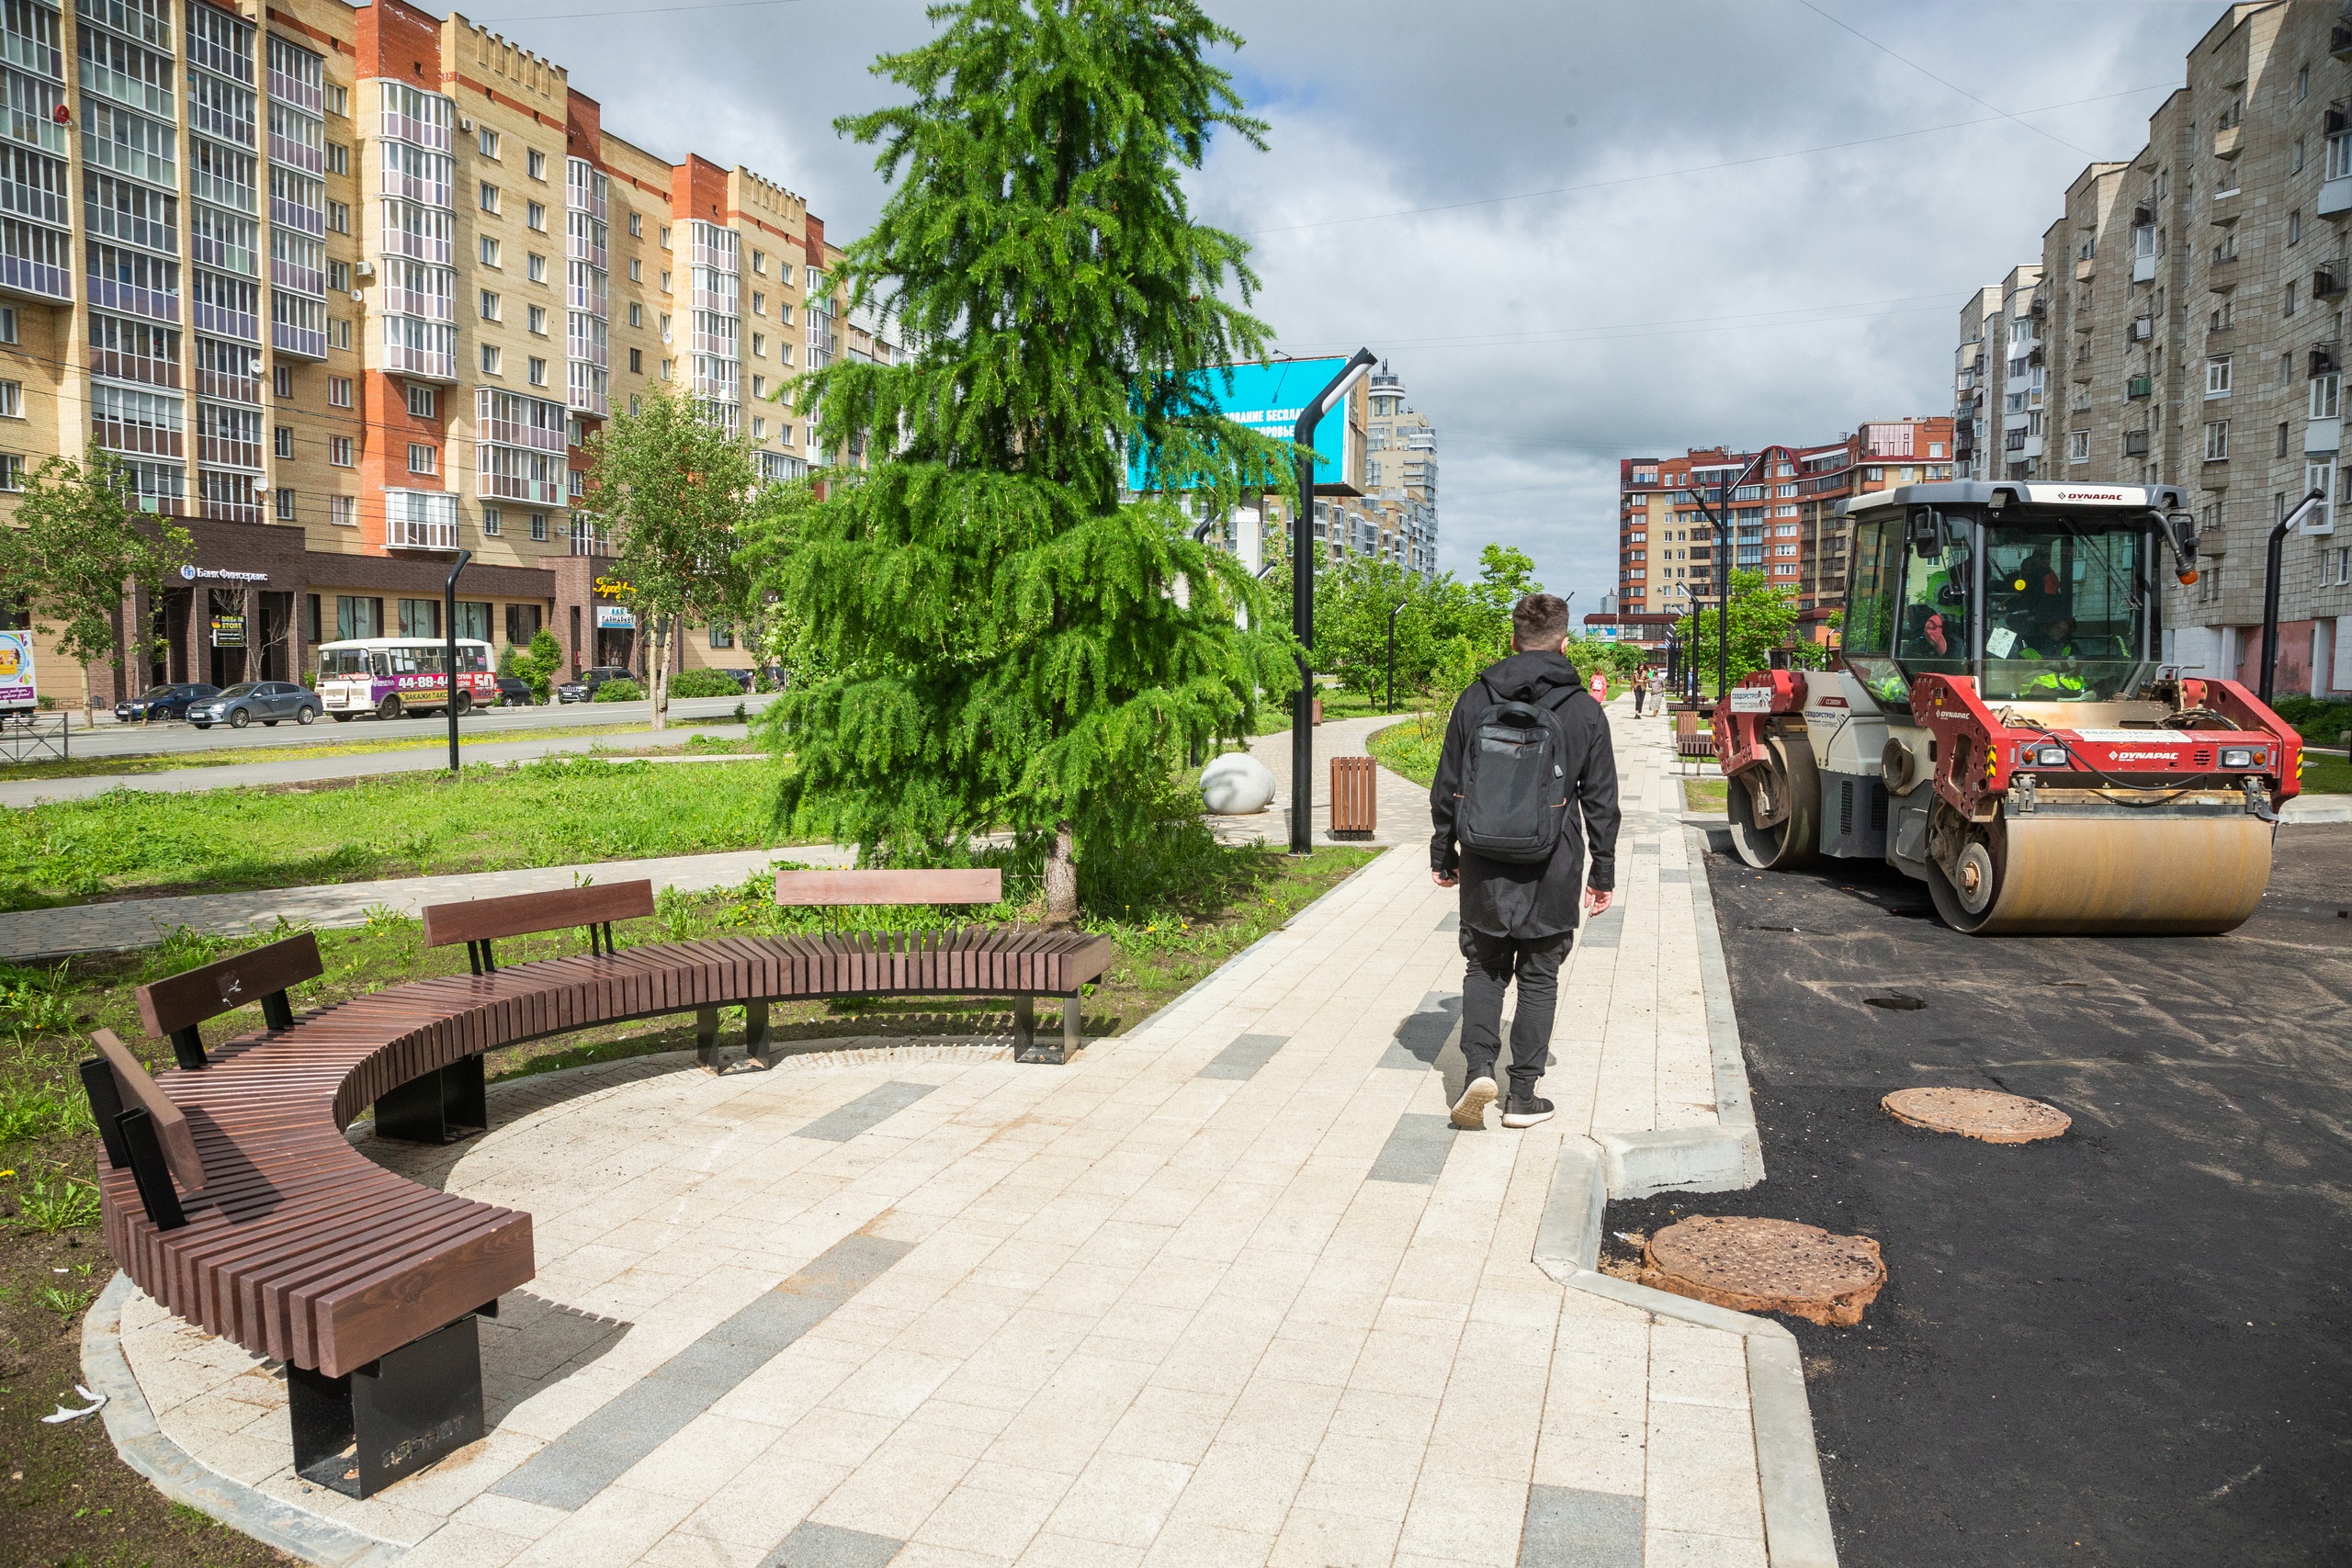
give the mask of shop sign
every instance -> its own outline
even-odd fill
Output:
[[[245,618],[241,615],[223,615],[211,617],[211,646],[217,649],[243,648],[245,644]]]
[[[631,596],[635,591],[633,585],[625,580],[611,578],[600,575],[594,579],[594,591],[600,595],[614,596]]]
[[[636,625],[633,613],[624,606],[599,604],[595,606],[596,617],[595,623],[598,629],[634,629]]]
[[[270,581],[268,573],[243,571],[224,569],[211,569],[185,564],[179,570],[179,575],[184,581],[211,581],[259,584]]]
[[[35,687],[35,663],[32,634],[28,631],[0,631],[0,711],[30,710],[38,707]]]

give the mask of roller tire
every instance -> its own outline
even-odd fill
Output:
[[[1761,828],[1754,824],[1751,796],[1746,784],[1736,776],[1727,781],[1726,803],[1734,845],[1744,863],[1757,869],[1789,871],[1808,865],[1819,859],[1819,820],[1820,784],[1809,747],[1790,748],[1780,737],[1769,741],[1771,763],[1790,803],[1788,814],[1780,824]]]

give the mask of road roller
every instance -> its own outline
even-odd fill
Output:
[[[1844,628],[1836,669],[1758,671],[1724,694],[1713,717],[1735,846],[1750,866],[1789,870],[1836,859],[1879,859],[1928,886],[1941,919],[1971,934],[2219,934],[2252,915],[2267,883],[2278,807],[2298,790],[2301,737],[2235,680],[2186,675],[2161,659],[2162,573],[2196,581],[2196,525],[2175,488],[1967,480],[1900,487],[1849,500],[1837,509],[1851,525]]]

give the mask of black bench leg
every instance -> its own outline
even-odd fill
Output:
[[[773,1066],[775,1042],[771,1026],[769,1003],[763,1000],[746,1002],[745,1050],[747,1062],[756,1062],[763,1070]]]
[[[1063,1065],[1069,1061],[1081,1046],[1080,998],[1074,996],[1061,999],[1061,1037],[1057,1043],[1047,1044],[1040,1041],[1036,1031],[1035,997],[1024,995],[1013,998],[1016,1062],[1046,1065]]]
[[[695,1017],[695,1047],[698,1065],[707,1068],[716,1068],[718,1062],[718,1019],[717,1007],[705,1007],[697,1010]]]
[[[429,1144],[446,1144],[487,1129],[486,1086],[481,1056],[470,1055],[399,1086],[375,1101],[377,1136]]]
[[[366,1499],[485,1435],[479,1339],[475,1316],[469,1314],[338,1379],[290,1364],[287,1367],[295,1470],[302,1479],[346,1495]]]

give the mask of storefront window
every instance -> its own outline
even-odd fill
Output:
[[[441,637],[441,604],[436,600],[404,598],[399,601],[400,636],[406,637],[429,638]]]
[[[378,637],[382,635],[382,604],[380,599],[370,597],[338,596],[336,641]]]

